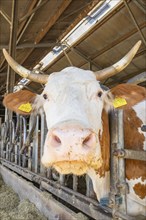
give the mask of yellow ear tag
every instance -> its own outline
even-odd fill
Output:
[[[29,113],[32,109],[32,105],[29,103],[25,103],[27,104],[21,104],[18,109],[24,112],[25,112]]]
[[[123,106],[127,104],[127,101],[123,98],[118,97],[114,99],[113,104],[114,108],[117,108]]]

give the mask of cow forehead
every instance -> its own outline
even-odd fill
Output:
[[[50,92],[48,93],[57,92],[57,93],[62,91],[62,93],[64,89],[70,88],[70,92],[73,88],[81,90],[82,92],[82,88],[85,87],[89,89],[89,87],[94,91],[95,89],[95,91],[101,88],[99,82],[97,81],[95,76],[93,72],[88,70],[84,70],[74,67],[68,67],[59,72],[56,72],[50,75],[48,82],[45,87],[44,92]]]
[[[54,81],[58,80],[56,81],[64,80],[72,82],[79,81],[77,82],[91,81],[89,80],[93,81],[92,80],[96,81],[96,78],[93,72],[89,70],[85,70],[75,67],[68,67],[59,72],[54,72],[54,73],[50,75],[49,80],[50,81]]]

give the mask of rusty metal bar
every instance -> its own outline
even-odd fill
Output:
[[[120,157],[118,159],[118,181],[119,181],[117,186],[119,189],[122,199],[123,199],[122,204],[122,208],[124,208],[124,213],[127,214],[127,187],[125,175],[125,159]],[[119,150],[123,150],[124,148],[124,129],[123,114],[123,110],[118,110],[118,138],[117,149]]]
[[[114,152],[114,156],[116,156],[120,158],[131,159],[137,160],[146,161],[146,152],[144,151],[139,151],[124,149],[120,149],[122,150],[115,150]]]
[[[139,27],[139,26],[130,8],[126,0],[123,0],[124,4],[128,11],[130,15],[132,20],[133,20],[133,22],[136,27],[138,31],[145,46],[146,46],[146,41],[144,36],[140,28]]]
[[[114,152],[116,148],[116,146],[118,142],[118,127],[117,129],[118,114],[116,110],[113,110],[110,114],[110,127],[111,139],[110,156],[110,189],[109,201],[109,205],[113,210],[112,215],[113,213],[113,219],[117,219],[115,217],[116,210],[117,212],[118,205],[116,201],[116,197],[118,193],[117,185],[118,175],[118,158],[114,156],[113,155]]]

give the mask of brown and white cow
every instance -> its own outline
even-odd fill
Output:
[[[29,114],[38,111],[43,108],[46,115],[48,129],[48,133],[46,137],[42,162],[47,167],[53,166],[59,172],[63,174],[71,174],[81,175],[86,173],[91,177],[96,195],[98,200],[108,196],[110,191],[109,151],[110,141],[108,123],[107,110],[113,107],[113,100],[116,98],[123,98],[127,103],[121,106],[125,111],[124,118],[125,140],[125,146],[130,149],[139,150],[146,150],[145,134],[141,129],[141,125],[146,124],[145,113],[145,107],[146,92],[145,88],[135,85],[121,84],[107,91],[103,90],[98,80],[102,80],[115,74],[125,68],[130,62],[136,53],[139,47],[141,42],[138,42],[124,58],[112,66],[100,71],[93,73],[92,71],[80,69],[75,67],[68,67],[59,72],[54,73],[49,76],[37,74],[28,70],[21,66],[12,59],[4,49],[4,54],[10,66],[20,75],[34,81],[46,84],[45,88],[41,95],[36,95],[29,91],[24,90],[5,96],[4,101],[4,105],[8,108],[20,114]],[[142,214],[145,215],[146,206],[146,189],[145,182],[146,178],[145,167],[145,162],[132,160],[126,160],[126,179],[129,186],[129,193],[127,199],[128,209],[128,213],[134,215]],[[19,108],[21,104],[31,103],[32,109],[29,113],[24,111]]]

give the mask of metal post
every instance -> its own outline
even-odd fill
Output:
[[[125,160],[126,159],[118,157],[118,176],[119,182],[118,186],[121,196],[123,200],[122,203],[122,207],[124,208],[124,212],[126,212],[123,214],[127,214],[127,208],[126,197],[127,187],[125,177]],[[118,110],[118,139],[117,150],[123,150],[124,148],[124,131],[123,114],[123,110]]]
[[[27,129],[27,121],[25,117],[21,118],[23,119],[23,144],[24,146],[25,141],[26,143]],[[22,156],[22,166],[25,167],[26,167],[26,162],[27,164],[26,157],[26,148],[24,152],[22,152],[21,150]],[[23,145],[22,147],[21,149],[22,151]]]
[[[21,153],[20,153],[22,146],[22,141],[23,141],[22,137],[23,133],[22,124],[22,116],[20,116],[20,129],[19,142],[19,148],[18,152],[19,150],[18,157],[18,163],[20,167],[21,165]]]
[[[59,176],[59,182],[61,185],[65,185],[65,175],[61,174]]]
[[[39,122],[39,117],[37,114],[35,121],[36,119],[36,126],[33,138],[33,154],[32,161],[34,172],[37,173],[38,171],[38,132],[39,126],[38,128]]]
[[[114,152],[116,148],[118,141],[118,135],[117,120],[118,115],[117,110],[113,110],[110,115],[110,126],[111,140],[110,157],[110,190],[110,195],[109,204],[110,206],[113,210],[112,215],[113,213],[113,219],[116,219],[115,216],[114,216],[117,209],[116,199],[116,195],[118,194],[117,188],[118,174],[118,158],[114,156]]]
[[[41,113],[41,135],[40,139],[41,137],[40,144],[40,173],[44,175],[46,175],[46,168],[42,165],[41,160],[44,150],[44,146],[45,138],[47,131],[46,121],[45,117],[45,113],[43,113],[45,112]]]
[[[73,176],[73,190],[76,191],[77,191],[78,187],[78,176],[74,175]]]
[[[95,193],[93,188],[93,184],[91,179],[87,174],[86,177],[86,196],[91,198],[95,198]]]
[[[32,170],[32,148],[31,143],[29,143],[28,150],[28,169],[31,170]],[[33,123],[34,119],[34,116],[30,116],[29,121],[29,134],[33,126],[34,122]]]

